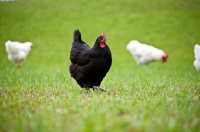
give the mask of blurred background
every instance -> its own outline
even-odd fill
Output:
[[[126,46],[129,41],[135,39],[141,42],[153,45],[166,51],[169,55],[168,65],[173,64],[180,66],[188,64],[192,67],[194,58],[193,49],[195,43],[200,43],[199,33],[200,25],[200,2],[197,0],[186,1],[188,0],[168,0],[164,1],[156,0],[151,1],[145,0],[130,0],[102,1],[98,2],[82,0],[75,1],[69,0],[68,1],[62,0],[57,1],[49,0],[32,0],[28,1],[20,0],[10,2],[0,2],[0,51],[0,65],[1,69],[8,67],[13,67],[13,64],[8,61],[4,43],[8,40],[24,42],[29,41],[33,42],[34,47],[27,59],[23,64],[23,67],[32,67],[36,68],[43,67],[55,67],[60,65],[68,67],[69,63],[69,54],[74,30],[79,29],[82,33],[82,38],[92,47],[97,37],[104,31],[107,35],[107,42],[112,51],[113,57],[113,64],[126,65],[123,63],[133,63],[133,67],[136,64],[132,58],[129,52],[126,51]]]

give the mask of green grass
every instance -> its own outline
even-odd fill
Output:
[[[83,0],[74,1],[70,0],[61,0],[57,1],[49,0],[31,0],[27,1],[19,0],[15,2],[0,2],[0,131],[5,132],[31,131],[32,132],[56,132],[69,131],[87,132],[91,131],[95,132],[102,131],[114,132],[153,131],[163,131],[170,132],[181,131],[190,132],[200,131],[200,75],[195,69],[193,65],[194,57],[193,48],[195,43],[200,43],[200,4],[199,0],[167,0],[163,1],[157,0],[150,1],[146,0],[127,0],[109,1],[103,0],[94,2]],[[81,89],[71,77],[68,71],[69,62],[69,54],[71,46],[73,31],[78,28],[82,33],[82,38],[92,46],[97,37],[104,31],[107,35],[107,42],[112,52],[113,62],[111,69],[100,86],[108,91],[104,93],[99,93],[96,91]],[[150,44],[163,49],[169,54],[169,59],[167,63],[163,64],[160,62],[153,63],[148,67],[139,67],[125,48],[127,43],[132,39],[136,39],[142,42]],[[34,47],[20,69],[16,69],[14,64],[8,61],[4,44],[7,40],[26,41],[33,41]]]

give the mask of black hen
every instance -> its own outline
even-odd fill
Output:
[[[97,38],[93,48],[91,48],[82,40],[80,31],[79,30],[75,30],[70,55],[71,65],[70,63],[69,70],[71,75],[77,82],[80,86],[82,88],[90,89],[89,88],[100,90],[103,91],[105,90],[99,87],[103,79],[106,75],[110,68],[112,63],[112,59],[111,52],[109,48],[106,44],[106,36],[103,32],[102,35]]]

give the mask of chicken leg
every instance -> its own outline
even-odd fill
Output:
[[[20,61],[21,60],[17,59],[17,66],[16,64],[17,68],[20,68]]]
[[[107,91],[103,89],[98,86],[93,86],[93,90],[96,89],[99,91],[105,92]]]

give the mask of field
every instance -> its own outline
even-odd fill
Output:
[[[200,75],[193,66],[194,56],[193,48],[196,43],[200,43],[200,0],[151,0],[121,0],[111,1],[103,0],[99,1],[77,0],[61,0],[57,1],[51,0],[19,0],[12,2],[0,2],[0,131],[3,132],[60,132],[64,131],[71,132],[122,132],[153,131],[174,132],[178,131],[185,132],[195,132],[200,131]],[[70,63],[69,56],[73,35],[74,29],[79,29],[82,33],[82,38],[92,47],[97,37],[104,31],[107,36],[107,43],[111,49],[113,60],[112,67],[101,84],[102,88],[106,89],[106,92],[100,93],[97,91],[81,89],[74,79],[70,77],[68,69]],[[165,50],[170,55],[167,63],[156,62],[151,64],[147,67],[138,66],[126,48],[127,43],[135,38],[141,42],[150,44]],[[31,41],[34,45],[33,49],[23,63],[21,69],[16,69],[15,65],[8,60],[4,45],[7,40],[18,41],[22,42]]]

